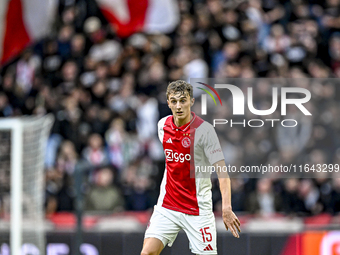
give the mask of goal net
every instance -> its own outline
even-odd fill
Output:
[[[52,114],[40,117],[0,118],[0,255],[45,255],[44,217],[44,162],[45,152],[47,141],[54,119]]]

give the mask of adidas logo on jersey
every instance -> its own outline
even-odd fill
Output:
[[[210,244],[207,246],[206,247],[204,250],[205,251],[212,251],[213,249]]]
[[[172,139],[170,138],[165,142],[168,143],[172,143]]]

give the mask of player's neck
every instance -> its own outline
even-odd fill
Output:
[[[188,123],[192,120],[193,117],[191,113],[185,118],[183,119],[175,118],[174,116],[174,124],[178,127],[180,127]]]

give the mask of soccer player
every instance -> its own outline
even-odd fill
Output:
[[[179,79],[169,84],[167,90],[167,103],[173,114],[161,119],[158,123],[158,136],[163,145],[166,161],[166,167],[161,185],[159,197],[145,234],[145,238],[141,255],[158,255],[166,245],[171,246],[180,230],[184,230],[189,239],[191,252],[195,254],[217,254],[215,218],[212,209],[211,178],[197,178],[195,171],[195,166],[215,166],[215,169],[225,167],[224,157],[214,128],[191,111],[191,107],[194,103],[193,88],[190,84]],[[240,223],[237,217],[232,211],[231,200],[230,179],[219,175],[219,180],[222,197],[222,214],[225,227],[230,230],[235,237],[239,238]]]

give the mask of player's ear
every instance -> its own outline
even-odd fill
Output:
[[[191,100],[191,105],[192,107],[195,101],[195,99],[193,97]]]
[[[170,109],[169,100],[167,100],[167,104]]]

